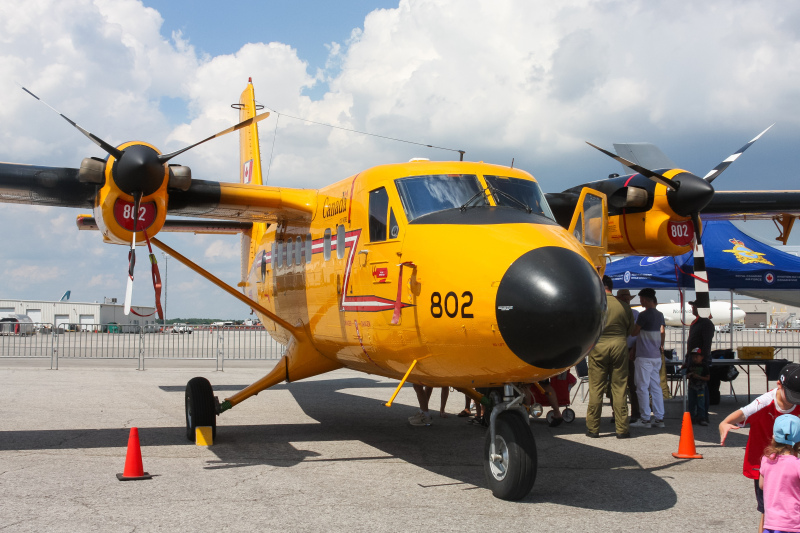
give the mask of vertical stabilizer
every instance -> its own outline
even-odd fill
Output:
[[[239,130],[240,140],[240,182],[246,184],[263,185],[259,139],[257,122]],[[246,281],[249,269],[255,255],[257,247],[266,229],[266,223],[254,223],[252,231],[243,233],[241,242],[242,250],[241,273],[242,281]],[[240,115],[239,122],[256,116],[258,107],[255,102],[254,89],[251,77],[247,86],[241,95],[238,107]]]

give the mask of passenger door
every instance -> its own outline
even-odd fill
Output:
[[[607,199],[605,194],[588,188],[582,190],[568,231],[583,245],[598,271],[602,276],[606,265],[605,257],[607,253],[608,233]]]

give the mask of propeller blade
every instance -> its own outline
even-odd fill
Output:
[[[134,194],[133,225],[131,248],[129,252],[129,262],[128,277],[124,307],[124,313],[126,316],[130,314],[131,309],[132,293],[134,275],[135,261],[136,261],[135,254],[136,235],[139,207],[142,196],[142,193]]]
[[[124,313],[126,316],[130,314],[131,308],[132,291],[133,283],[133,278],[130,276],[128,276],[125,298],[124,309]]]
[[[706,270],[703,246],[701,241],[700,220],[698,213],[693,213],[692,217],[695,233],[695,237],[694,264],[695,296],[696,306],[700,317],[708,318],[710,315],[710,302],[708,284],[708,275]]]
[[[769,130],[774,124],[771,125],[729,157],[708,173],[703,179],[710,183],[712,182],[725,170],[748,148]]]
[[[158,156],[159,162],[163,164],[167,162],[174,157],[199,145],[211,140],[233,132],[258,122],[268,117],[270,113],[266,112],[250,118],[207,138],[180,150],[167,154]]]
[[[624,165],[652,180],[662,184],[674,191],[678,190],[680,184],[660,174],[638,165],[611,152],[605,150],[587,141],[586,143]]]
[[[75,122],[60,112],[26,88],[20,84],[20,86],[23,90],[58,114],[74,127],[80,131],[85,136],[109,154],[118,159],[122,157],[122,151],[119,150],[83,128]]]

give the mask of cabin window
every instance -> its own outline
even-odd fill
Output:
[[[287,242],[287,254],[286,258],[287,266],[292,267],[294,260],[294,245],[293,238],[289,238]]]
[[[329,261],[331,258],[331,247],[332,249],[331,240],[331,229],[329,228],[325,230],[323,242],[323,246],[324,260]]]
[[[302,265],[305,261],[305,236],[298,236],[296,243],[296,265]]]
[[[276,252],[276,244],[272,243],[271,247],[270,256],[270,262],[273,269],[275,269],[277,265]]]
[[[272,259],[272,262],[275,269],[281,268],[282,264],[282,260],[281,253],[282,247],[280,242],[277,242],[275,246],[275,253]]]
[[[381,188],[371,191],[369,195],[369,226],[370,242],[386,241],[387,237],[387,223],[388,195],[385,188]]]
[[[305,248],[305,258],[307,264],[311,262],[312,258],[313,251],[312,247],[313,247],[312,237],[310,233],[306,235]]]
[[[284,267],[288,266],[288,247],[287,242],[283,242],[282,245],[281,255],[282,257],[282,266]]]
[[[492,192],[495,203],[499,206],[516,207],[520,208],[524,206],[531,209],[533,213],[539,214],[554,220],[552,212],[537,182],[530,180],[489,175],[485,175],[484,177],[489,187],[494,190]]]
[[[475,175],[450,174],[452,175],[431,175],[407,177],[395,180],[404,210],[409,221],[430,213],[460,207],[466,204],[470,206],[480,206],[487,205],[485,197],[481,192],[483,188]]]
[[[345,239],[345,228],[342,224],[337,227],[337,238],[336,242],[337,248],[337,259],[343,259],[345,255],[345,250],[346,246]]]

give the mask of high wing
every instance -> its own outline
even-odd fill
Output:
[[[588,187],[605,193],[608,198],[609,216],[621,216],[639,213],[647,213],[653,209],[659,209],[657,197],[671,194],[643,175],[636,173],[635,167],[654,169],[657,174],[680,171],[672,160],[656,146],[650,143],[615,143],[614,147],[618,156],[634,163],[633,167],[622,165],[623,175],[613,174],[606,179],[595,181],[568,189],[560,193],[547,193],[546,197],[559,223],[563,226],[568,225],[582,187]],[[704,220],[766,220],[785,221],[800,216],[800,190],[754,190],[750,191],[714,191],[710,199],[699,211]],[[764,131],[702,178],[709,183],[717,177],[751,145],[763,135]],[[673,218],[680,218],[685,213],[676,213],[674,209],[667,209],[665,213]]]
[[[800,191],[787,190],[769,191],[720,191],[716,192],[713,199],[702,211],[703,218],[710,220],[753,220],[758,219],[765,220],[788,216],[796,217],[800,216]]]
[[[289,189],[258,185],[198,180],[192,180],[187,190],[168,188],[167,215],[197,217],[226,220],[276,223],[280,220],[310,220],[316,200],[316,189]],[[38,166],[6,163],[0,163],[0,202],[91,209],[96,207],[95,202],[102,184],[87,181],[83,169]]]

